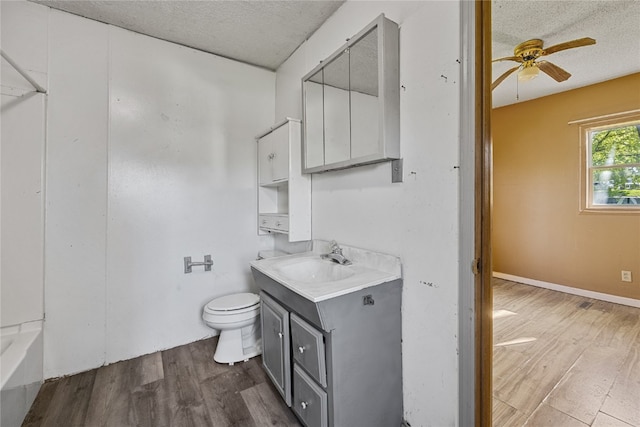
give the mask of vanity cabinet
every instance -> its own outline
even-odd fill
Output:
[[[311,240],[311,180],[309,176],[301,174],[301,124],[299,120],[287,118],[256,137],[258,158],[257,166],[258,174],[258,234],[275,233],[287,234],[290,242]]]
[[[252,267],[252,273],[257,284],[261,289],[261,313],[264,368],[287,404],[306,427],[379,427],[398,426],[402,423],[401,304],[401,279],[394,280],[353,292],[316,302],[307,299]]]

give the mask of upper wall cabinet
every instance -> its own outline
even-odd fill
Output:
[[[290,242],[311,240],[311,177],[301,173],[301,124],[299,120],[289,118],[271,127],[266,131],[257,136],[258,168],[258,234],[275,233],[287,234]]]
[[[303,168],[304,173],[313,173],[400,158],[399,101],[399,31],[396,23],[381,15],[327,59],[323,61],[302,79],[304,119]]]

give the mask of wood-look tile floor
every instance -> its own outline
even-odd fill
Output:
[[[494,278],[494,427],[563,427],[640,427],[640,309],[590,299],[501,280]],[[231,366],[218,364],[212,361],[216,337],[44,383],[22,426],[206,426],[225,427],[300,426],[264,373],[259,357]]]
[[[22,426],[88,427],[99,426],[138,426],[169,427],[206,426],[225,427],[300,426],[292,412],[286,406],[264,372],[260,356],[231,366],[214,363],[213,358],[217,337],[129,360],[120,362],[79,374],[44,383]]]
[[[497,427],[513,426],[542,427],[640,427],[640,309],[562,293],[494,278],[493,290],[494,294],[493,424]]]

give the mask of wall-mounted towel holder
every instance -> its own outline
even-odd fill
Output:
[[[184,257],[184,273],[186,274],[192,272],[192,266],[204,266],[204,271],[211,271],[213,263],[211,255],[204,255],[204,262],[192,262],[190,257]]]

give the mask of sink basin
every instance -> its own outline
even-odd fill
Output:
[[[331,251],[331,242],[318,240],[313,240],[313,251],[251,261],[252,273],[258,287],[278,293],[280,285],[296,293],[309,301],[316,303],[358,291],[370,287],[402,278],[400,258],[390,255],[342,245],[346,257],[353,263],[349,265],[342,265],[320,257]]]
[[[342,280],[353,276],[354,271],[348,267],[334,263],[331,261],[314,258],[307,258],[295,263],[275,267],[276,271],[285,278],[291,280],[307,284],[314,283],[333,282]]]

